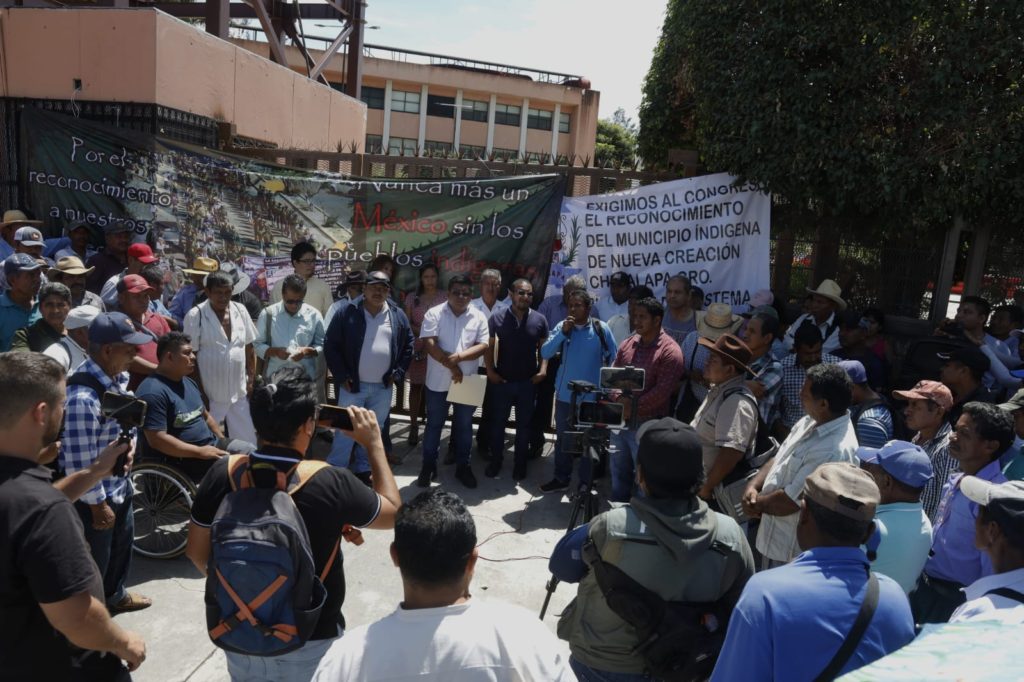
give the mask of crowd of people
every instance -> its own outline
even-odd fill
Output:
[[[1010,626],[1024,621],[1024,402],[1020,307],[966,295],[956,316],[899,355],[879,310],[852,311],[836,281],[824,280],[795,302],[761,290],[743,311],[698,299],[684,274],[668,279],[664,302],[623,272],[613,274],[608,296],[596,299],[580,276],[567,279],[560,294],[539,300],[531,281],[486,270],[475,280],[425,264],[414,291],[395,290],[396,263],[384,254],[333,292],[316,274],[316,247],[299,241],[290,252],[294,272],[277,284],[267,307],[253,297],[236,265],[197,255],[187,284],[165,301],[160,257],[121,230],[108,231],[104,251],[90,254],[70,238],[55,244],[13,232],[34,224],[22,215],[3,217],[5,291],[0,297],[0,503],[5,551],[0,587],[4,632],[0,668],[15,679],[124,679],[146,659],[143,639],[118,627],[111,615],[151,607],[148,597],[128,590],[133,532],[131,462],[149,456],[171,464],[198,482],[185,553],[205,576],[209,637],[225,650],[232,680],[565,679],[593,680],[693,679],[832,679],[910,644],[920,624],[996,618]],[[460,497],[433,486],[438,479],[477,489],[473,442],[487,478],[507,476],[532,492],[530,469],[545,469],[536,493],[580,495],[605,476],[611,507],[566,534],[551,553],[549,568],[558,580],[579,584],[575,598],[559,618],[557,636],[569,642],[567,658],[549,630],[522,608],[470,598],[478,544],[472,517]],[[392,556],[405,590],[396,612],[375,623],[346,628],[341,541],[360,542],[360,529],[393,530]],[[403,504],[391,469],[403,462],[389,436],[394,394],[409,396],[408,446],[422,455],[414,485],[425,490]],[[601,397],[622,415],[602,446],[580,457],[578,405]],[[110,392],[146,402],[145,420],[131,429],[103,412],[103,398]],[[601,391],[602,368],[643,369],[643,384]],[[453,385],[485,382],[477,404],[451,395]],[[316,438],[331,441],[325,463],[308,459]],[[72,249],[45,266],[44,249]],[[541,459],[553,430],[553,456]]]

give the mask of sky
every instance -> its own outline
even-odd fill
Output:
[[[600,118],[608,118],[620,106],[636,123],[643,80],[660,33],[666,0],[634,0],[630,2],[597,0],[367,0],[365,41],[370,44],[430,52],[583,76],[591,81],[592,88],[600,92]],[[326,26],[311,26],[306,22],[307,34],[328,35],[332,30]]]

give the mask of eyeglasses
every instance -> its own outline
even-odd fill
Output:
[[[525,290],[516,290],[516,294],[520,296],[528,297],[532,297],[534,296],[534,292],[533,291]]]
[[[464,290],[454,290],[449,293],[454,296],[462,298],[468,298],[472,297],[472,292]]]
[[[312,259],[304,258],[299,260],[295,262],[297,262],[303,264],[315,264],[316,262],[316,258]]]
[[[283,303],[288,306],[301,305],[304,301],[304,299],[283,299]]]

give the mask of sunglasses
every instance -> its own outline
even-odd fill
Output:
[[[283,303],[288,306],[301,305],[304,301],[304,299],[283,299]]]

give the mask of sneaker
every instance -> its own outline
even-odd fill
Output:
[[[487,465],[484,472],[484,475],[489,478],[493,478],[497,477],[501,469],[502,463],[492,458]]]
[[[437,479],[436,465],[428,464],[423,464],[423,465],[416,481],[416,485],[421,488],[426,488],[430,486],[431,481]]]
[[[541,493],[549,493],[563,491],[569,489],[569,483],[561,481],[557,479],[552,479],[552,480],[540,486]]]
[[[476,488],[478,485],[477,480],[470,466],[468,465],[461,465],[456,468],[455,477],[466,487],[472,489]]]
[[[524,480],[527,476],[527,465],[525,461],[520,463],[516,463],[513,468],[513,480],[518,481]]]

